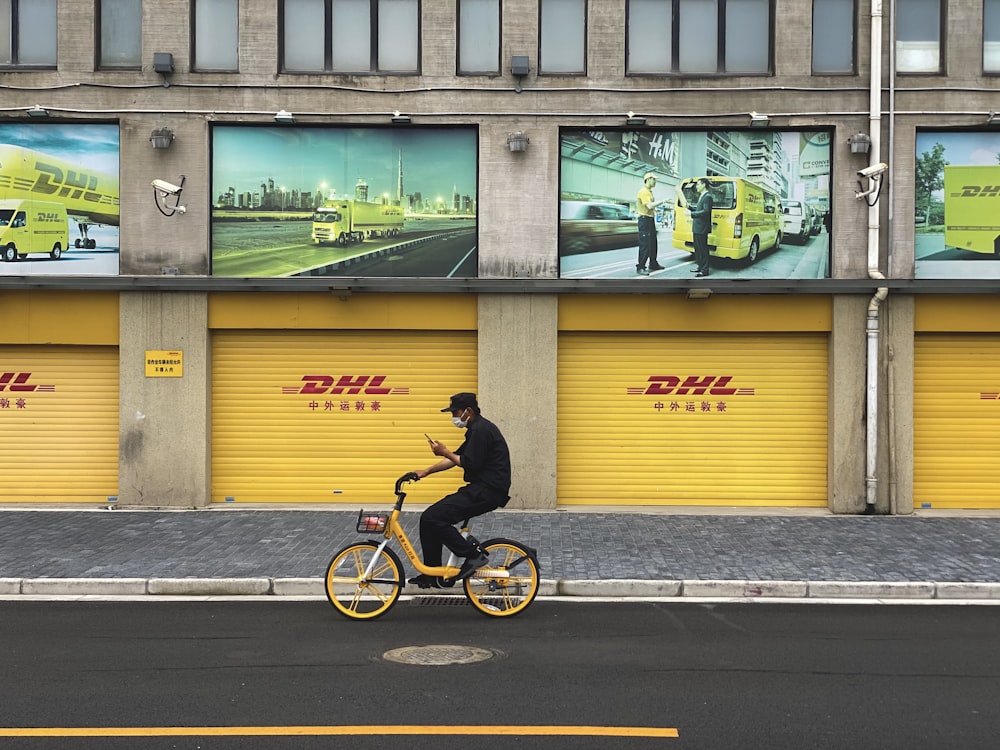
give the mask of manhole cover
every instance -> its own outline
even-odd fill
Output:
[[[405,647],[388,651],[382,656],[387,660],[398,663],[420,665],[443,665],[475,663],[492,659],[495,654],[490,650],[474,647],[455,645],[430,645]]]

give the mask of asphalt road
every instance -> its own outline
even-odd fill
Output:
[[[774,750],[813,748],[994,748],[1000,731],[1000,607],[740,604],[538,601],[520,617],[493,621],[466,606],[401,603],[380,621],[358,623],[339,617],[326,602],[99,602],[0,601],[0,747],[8,748],[252,748],[523,749],[767,748]],[[92,728],[90,737],[57,736],[57,728]],[[403,664],[386,657],[402,648]],[[25,737],[24,728],[37,728],[36,737]],[[402,725],[406,734],[383,734]],[[117,736],[130,727],[137,736]]]

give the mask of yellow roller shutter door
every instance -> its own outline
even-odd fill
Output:
[[[561,504],[792,506],[826,507],[827,500],[827,336],[808,334],[730,335],[666,333],[562,333],[559,348],[558,496]]]
[[[3,445],[4,467],[0,475],[0,495],[6,502],[76,502],[103,503],[118,492],[118,419],[119,365],[117,348],[93,346],[12,346],[0,346],[0,441]]]
[[[1000,335],[919,334],[914,342],[914,508],[1000,508],[1000,406]]]
[[[212,374],[212,500],[219,502],[342,502],[354,505],[393,502],[392,482],[407,471],[428,466],[435,460],[423,436],[424,432],[456,449],[464,434],[451,425],[447,414],[440,413],[452,392],[476,389],[477,359],[476,335],[472,332],[343,331],[339,332],[275,331],[271,332],[224,332],[214,335]],[[410,498],[420,502],[434,501],[461,478],[458,474],[451,480],[414,486]]]

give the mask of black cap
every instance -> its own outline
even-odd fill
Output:
[[[450,397],[450,403],[448,407],[440,410],[442,412],[448,412],[470,408],[478,411],[478,404],[474,393],[463,392],[455,394]]]

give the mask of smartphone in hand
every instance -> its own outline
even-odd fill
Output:
[[[428,442],[433,445],[436,441],[435,440],[431,438],[425,432],[424,435]]]

